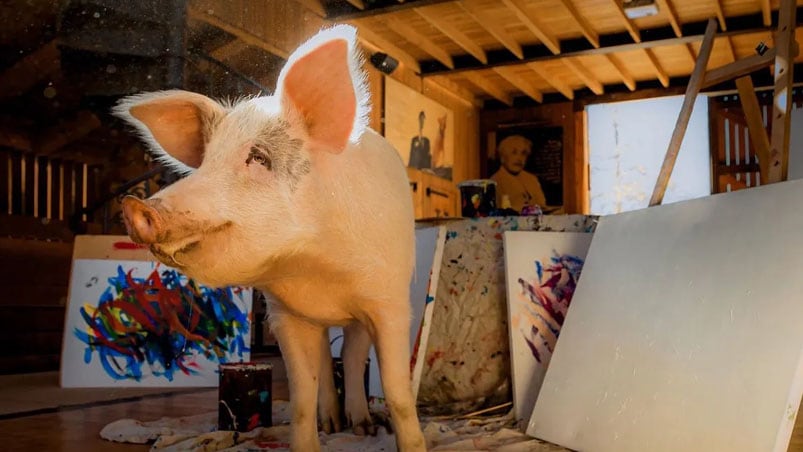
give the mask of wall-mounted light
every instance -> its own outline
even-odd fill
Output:
[[[658,14],[658,7],[655,0],[624,0],[622,6],[627,17],[631,19],[636,19],[642,17],[650,16]]]
[[[397,68],[399,63],[396,59],[385,53],[381,52],[377,52],[372,54],[370,58],[372,65],[385,74],[389,75]]]

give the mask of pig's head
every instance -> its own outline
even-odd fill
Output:
[[[269,261],[307,247],[317,236],[320,226],[309,214],[319,208],[314,205],[323,160],[337,158],[359,140],[366,127],[369,102],[361,58],[356,47],[356,34],[352,27],[338,26],[320,32],[292,54],[280,74],[275,95],[248,99],[234,104],[222,104],[202,95],[183,91],[169,91],[137,95],[122,100],[115,110],[116,114],[135,127],[162,163],[189,175],[146,200],[128,197],[123,200],[123,213],[128,232],[134,241],[148,245],[159,260],[209,285],[254,284],[262,277]]]

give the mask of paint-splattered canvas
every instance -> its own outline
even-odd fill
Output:
[[[529,420],[548,366],[580,277],[583,265],[593,234],[565,232],[533,232],[509,231],[504,233],[504,243],[507,287],[513,405],[516,420]]]
[[[422,227],[415,230],[416,242],[416,266],[410,286],[411,321],[410,334],[411,364],[413,392],[417,393],[424,361],[417,359],[418,349],[425,349],[429,334],[429,326],[431,322],[432,309],[445,239],[445,227]],[[374,347],[372,346],[369,353],[369,358],[371,362],[369,369],[369,395],[375,397],[383,397],[378,362]],[[329,334],[332,356],[338,357],[341,355],[343,329],[338,327],[330,328]]]
[[[510,369],[503,245],[503,231],[522,230],[593,232],[596,218],[582,215],[548,215],[540,217],[494,217],[459,220],[448,223],[441,268],[433,308],[431,326],[418,398],[419,405],[426,413],[447,414],[457,411],[470,411],[510,401]]]
[[[214,289],[199,284],[172,268],[153,262],[86,259],[76,259],[73,264],[62,354],[61,383],[63,387],[146,386],[216,386],[218,381],[217,367],[220,363],[246,361],[250,359],[250,338],[252,289],[239,287]]]

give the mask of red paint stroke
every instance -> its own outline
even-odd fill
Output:
[[[428,366],[432,366],[435,361],[443,357],[445,353],[444,352],[439,350],[432,353],[427,357],[427,362]]]
[[[124,242],[120,241],[113,244],[113,248],[116,250],[128,250],[147,249],[147,245],[138,244],[131,242]]]

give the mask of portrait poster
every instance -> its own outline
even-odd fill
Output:
[[[547,214],[555,208],[563,205],[563,128],[558,126],[530,125],[514,125],[500,128],[488,134],[487,147],[487,173],[483,176],[497,180],[498,203],[507,191],[512,192],[510,197],[512,201],[520,189],[527,192],[524,196],[525,205],[529,201],[540,206]],[[530,188],[533,184],[523,184],[518,180],[523,178],[530,180],[537,177],[537,186]],[[512,207],[520,211],[521,200],[518,206]],[[526,155],[522,155],[522,149],[527,149]],[[545,200],[545,205],[541,205],[539,200]],[[538,185],[542,194],[538,195]],[[507,161],[507,167],[502,166]],[[527,185],[527,190],[521,187]]]
[[[385,137],[399,152],[405,164],[409,167],[431,172],[451,181],[454,158],[454,116],[452,111],[415,90],[391,78],[385,77]]]

